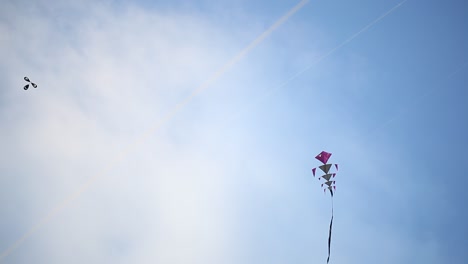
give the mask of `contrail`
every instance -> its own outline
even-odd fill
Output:
[[[310,0],[302,0],[284,15],[280,18],[269,28],[260,35],[217,71],[206,81],[199,86],[185,99],[179,103],[167,114],[163,118],[163,119],[152,126],[147,130],[131,144],[126,148],[107,166],[87,181],[74,192],[55,207],[44,217],[21,237],[17,240],[0,255],[0,262],[19,246],[29,237],[49,221],[69,204],[78,197],[92,185],[95,181],[103,176],[111,170],[115,165],[126,157],[129,153],[140,145],[152,134],[171,119],[196,96],[205,90],[221,76],[260,43],[275,30],[286,21],[295,13],[301,9]]]
[[[326,58],[353,40],[361,34],[376,24],[381,20],[390,14],[404,4],[404,3],[409,0],[404,0],[376,19],[367,25],[347,39],[340,44],[329,51],[320,57],[315,61],[311,64],[292,76],[287,80],[280,85],[279,88],[283,87],[284,86],[308,70],[314,65]]]
[[[448,78],[450,79],[457,74],[467,65],[468,65],[468,61],[464,63],[459,67],[459,68],[450,74],[449,74]]]
[[[257,105],[260,101],[265,99],[275,91],[279,90],[288,85],[292,81],[307,71],[315,65],[329,56],[344,46],[369,29],[390,14],[403,5],[403,4],[409,0],[404,0],[395,6],[361,29],[340,44],[335,47],[331,49],[307,66],[301,70],[290,77],[285,81],[275,88],[267,90],[264,95],[257,100],[258,101],[252,105]],[[242,115],[246,110],[245,110],[233,116],[233,119]],[[249,106],[242,109],[249,109]]]
[[[380,130],[381,130],[386,127],[406,113],[412,108],[418,105],[419,104],[427,97],[431,94],[441,89],[446,86],[444,86],[440,85],[433,88],[418,96],[415,96],[414,99],[410,100],[411,104],[406,106],[406,107],[395,114],[386,121],[381,124],[368,132],[367,135],[368,136],[375,133]],[[447,81],[451,79],[457,74],[462,71],[465,66],[468,65],[468,62],[466,62],[463,64],[454,71],[448,75],[446,77]]]

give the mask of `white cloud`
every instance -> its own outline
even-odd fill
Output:
[[[75,9],[83,13],[89,5],[89,14],[83,19],[64,21],[54,16],[41,16],[41,9],[46,8],[47,14],[57,14],[64,6],[45,7],[38,3],[28,7],[27,17],[7,16],[7,21],[1,24],[2,36],[2,68],[6,68],[2,94],[1,121],[2,169],[2,188],[11,188],[15,192],[1,192],[2,226],[10,226],[16,221],[19,226],[11,233],[4,228],[0,245],[3,250],[78,187],[109,164],[115,165],[81,196],[30,238],[31,244],[26,243],[12,253],[11,260],[53,263],[113,262],[164,263],[222,263],[232,239],[232,203],[228,189],[229,176],[225,176],[223,160],[216,157],[204,130],[206,147],[198,145],[197,137],[191,138],[192,128],[202,125],[197,120],[202,112],[198,104],[187,107],[192,120],[182,114],[132,152],[120,164],[111,163],[116,155],[201,83],[230,57],[238,44],[226,32],[197,15],[152,13],[135,7],[118,10],[109,5],[85,3],[74,8],[67,7],[64,11],[70,13]],[[39,85],[39,89],[21,90],[23,73]],[[4,13],[21,13],[21,4],[7,4]],[[188,144],[178,144],[172,131],[184,131],[183,135]],[[64,25],[71,31],[61,30]],[[241,155],[232,152],[231,157]]]

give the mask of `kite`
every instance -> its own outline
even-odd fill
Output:
[[[336,190],[335,183],[334,179],[337,173],[330,173],[331,168],[334,166],[337,172],[338,168],[338,164],[327,164],[328,161],[332,154],[325,151],[323,151],[315,157],[319,161],[324,164],[318,167],[318,168],[324,172],[325,174],[317,178],[324,181],[321,185],[323,188],[325,184],[324,193],[328,189],[331,195],[331,218],[329,230],[328,247],[328,254],[327,263],[329,263],[330,255],[331,235],[332,231],[333,215],[333,194],[334,196],[333,190]],[[317,168],[313,168],[312,171],[313,176],[315,177],[316,171]]]
[[[29,86],[29,82],[34,88],[37,88],[37,85],[35,83],[31,82],[29,78],[28,77],[24,77],[24,80],[28,82],[28,84],[25,85],[23,89],[26,90],[28,90]]]

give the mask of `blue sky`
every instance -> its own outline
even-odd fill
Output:
[[[341,47],[342,43],[400,2],[367,0],[354,4],[349,1],[310,1],[162,125],[116,162],[116,157],[185,98],[299,1],[115,1],[3,1],[0,13],[0,169],[0,250],[1,254],[90,179],[98,179],[2,259],[1,263],[325,263],[331,202],[309,170],[319,164],[314,158],[322,149],[333,153],[330,162],[340,164],[334,201],[335,215],[330,263],[466,263],[468,236],[465,185],[467,114],[468,39],[467,2],[409,0],[380,21]],[[23,91],[23,76],[29,76],[40,88]],[[290,81],[290,77],[309,66],[308,70]],[[333,53],[314,63],[337,46]]]

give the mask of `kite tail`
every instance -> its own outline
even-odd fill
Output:
[[[328,254],[327,263],[329,263],[330,255],[331,236],[332,232],[333,216],[333,194],[331,191],[332,195],[331,201],[332,205],[332,213],[330,225],[329,231],[328,246]]]

